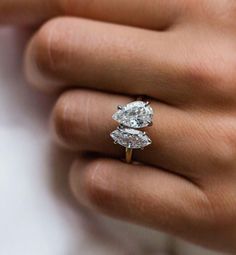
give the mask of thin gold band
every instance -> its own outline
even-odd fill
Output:
[[[132,159],[133,149],[129,148],[126,148],[126,163],[130,163],[128,164],[132,163]]]

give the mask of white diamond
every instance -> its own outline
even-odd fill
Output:
[[[112,138],[115,142],[127,148],[138,149],[143,148],[151,144],[151,139],[145,134],[147,133],[138,130],[127,128],[118,128],[110,134]]]
[[[142,128],[147,126],[151,124],[152,122],[153,114],[153,110],[150,105],[142,101],[135,101],[133,102],[121,107],[112,117],[113,119],[127,127],[136,128]]]

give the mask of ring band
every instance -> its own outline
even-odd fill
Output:
[[[125,153],[126,153],[125,157],[126,163],[131,163],[132,161],[132,159],[133,149],[129,148],[124,149],[126,150]]]
[[[152,143],[151,139],[149,138],[147,134],[139,129],[141,129],[152,125],[153,114],[153,110],[151,107],[149,102],[145,102],[140,100],[138,100],[123,106],[118,106],[118,111],[111,117],[116,121],[120,124],[119,125],[116,130],[113,131],[110,135],[113,140],[115,144],[118,144],[126,148],[126,155],[125,159],[127,163],[131,163],[132,159],[133,149],[142,149]]]

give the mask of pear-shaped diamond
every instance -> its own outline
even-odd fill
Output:
[[[115,143],[117,143],[127,148],[136,149],[140,149],[145,147],[151,144],[152,142],[150,138],[145,134],[147,133],[138,130],[127,128],[122,128],[118,127],[117,129],[110,134]]]
[[[112,118],[121,124],[127,127],[136,128],[142,128],[151,125],[153,116],[153,110],[149,104],[145,102],[141,101],[135,101],[133,102],[128,104],[124,106],[120,106],[118,111],[112,116]]]

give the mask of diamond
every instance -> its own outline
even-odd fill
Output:
[[[119,144],[127,148],[136,149],[140,149],[145,147],[151,144],[152,143],[150,138],[145,134],[147,133],[138,130],[127,128],[122,128],[118,127],[115,131],[113,131],[110,135],[114,141],[114,142]]]
[[[145,102],[141,101],[135,101],[133,102],[128,104],[124,106],[120,106],[119,105],[118,110],[112,117],[112,118],[121,124],[127,127],[136,128],[142,128],[151,125],[153,116],[153,110],[149,104]]]

